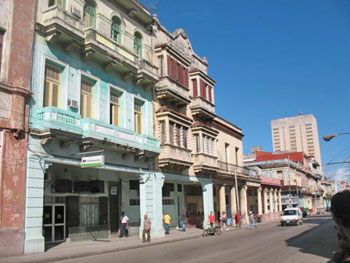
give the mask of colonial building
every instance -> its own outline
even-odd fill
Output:
[[[279,218],[280,212],[288,206],[298,206],[309,213],[316,213],[319,209],[323,208],[323,204],[321,182],[321,177],[317,172],[317,164],[314,159],[309,157],[301,152],[266,152],[256,151],[254,155],[254,159],[250,158],[245,160],[245,166],[256,170],[261,177],[261,185],[263,193],[263,202],[264,204],[259,212],[263,221],[275,220]]]
[[[118,231],[121,212],[125,212],[130,218],[129,224],[137,233],[143,213],[147,213],[152,221],[152,236],[163,236],[161,208],[163,177],[154,170],[154,161],[160,152],[159,141],[155,138],[153,130],[154,121],[152,100],[153,86],[158,81],[157,70],[152,61],[152,18],[146,9],[136,1],[80,0],[63,1],[53,0],[51,1],[38,1],[31,90],[33,94],[29,121],[30,135],[28,139],[25,241],[25,253],[44,252],[45,244],[70,240],[82,240],[92,238],[108,238]]]
[[[28,125],[29,99],[31,95],[30,90],[31,64],[34,28],[34,20],[36,0],[2,0],[0,11],[0,257],[3,255],[15,255],[23,253],[25,206],[26,159]]]

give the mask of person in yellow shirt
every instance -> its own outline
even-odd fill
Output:
[[[164,225],[165,229],[165,234],[169,234],[170,232],[171,217],[170,216],[168,212],[167,211],[163,218]]]

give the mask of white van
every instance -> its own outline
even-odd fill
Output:
[[[303,224],[303,218],[301,210],[297,207],[292,207],[294,208],[287,208],[283,211],[283,215],[281,217],[281,226],[292,224],[299,225]]]

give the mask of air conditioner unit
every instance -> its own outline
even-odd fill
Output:
[[[68,107],[69,107],[73,108],[78,109],[78,102],[75,100],[68,99]]]
[[[79,18],[81,18],[81,13],[79,9],[75,7],[72,6],[71,9],[72,14]]]

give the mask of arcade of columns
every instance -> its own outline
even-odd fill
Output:
[[[277,212],[282,212],[281,189],[272,188],[266,187],[260,187],[256,189],[257,193],[258,209],[258,215],[271,214]],[[244,218],[248,219],[249,206],[248,202],[248,198],[247,194],[248,186],[242,186],[239,191],[239,197],[241,212]],[[228,185],[217,185],[216,202],[219,206],[220,215],[224,210],[226,213],[226,194],[225,187]],[[236,190],[234,186],[230,186],[230,198],[231,212],[234,216],[237,212],[236,194]]]

